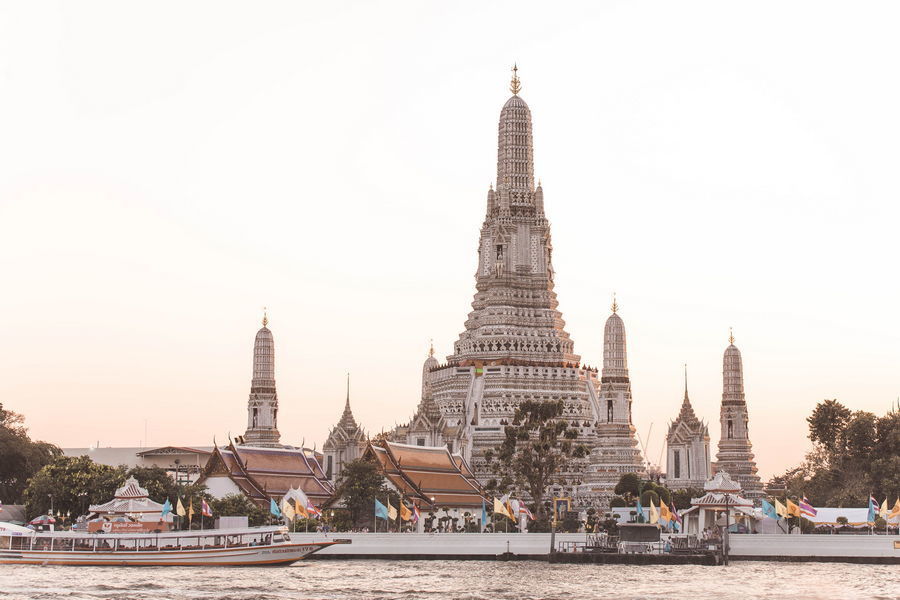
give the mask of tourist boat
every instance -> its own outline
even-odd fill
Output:
[[[242,566],[289,565],[333,544],[349,543],[349,539],[327,542],[293,543],[286,527],[278,526],[252,528],[173,531],[154,533],[106,533],[40,532],[6,523],[0,523],[0,564],[151,566]]]

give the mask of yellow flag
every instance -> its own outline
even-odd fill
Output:
[[[500,514],[509,518],[511,518],[503,503],[498,499],[494,498],[493,512]]]
[[[186,516],[186,511],[183,505],[181,498],[179,496],[177,503],[176,510],[176,514],[182,517]]]
[[[193,503],[191,498],[189,503],[188,514],[189,521],[191,521],[194,514]]]
[[[900,498],[898,498],[895,502],[891,511],[889,515],[889,518],[893,518],[897,516],[900,516]]]
[[[650,502],[649,519],[650,524],[656,524],[659,520],[659,513],[651,498]]]
[[[296,502],[296,514],[308,519],[309,515],[308,511],[305,506],[303,506],[302,502]]]
[[[798,505],[787,498],[787,512],[789,516],[793,516],[800,517],[801,515],[800,510]]]
[[[879,512],[880,516],[885,518],[887,517],[889,513],[887,505],[887,498],[885,498],[881,505],[880,510]]]
[[[781,517],[785,518],[789,516],[788,509],[775,498],[774,502],[776,514]]]
[[[393,503],[388,502],[388,511],[389,519],[392,520],[396,519],[398,514],[397,511],[392,504]]]
[[[660,519],[661,519],[669,523],[672,519],[671,511],[670,510],[662,499],[660,499]]]
[[[283,517],[291,521],[295,518],[296,514],[291,504],[287,499],[282,499],[282,505],[281,510]]]
[[[400,507],[400,514],[402,521],[409,521],[412,517],[412,512],[405,504],[401,502]]]

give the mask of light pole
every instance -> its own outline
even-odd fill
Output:
[[[730,516],[730,494],[726,493],[725,496],[725,505],[726,509],[725,518],[725,528],[723,536],[723,561],[726,566],[728,565],[729,551],[729,538]]]

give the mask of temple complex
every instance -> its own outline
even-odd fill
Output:
[[[666,438],[667,446],[666,485],[671,489],[702,488],[712,476],[709,445],[710,441],[708,426],[697,417],[691,405],[688,393],[687,378],[687,371],[685,366],[685,381],[684,396],[680,412],[674,421],[670,423]]]
[[[729,340],[730,344],[725,350],[723,362],[723,392],[720,415],[721,433],[718,448],[716,470],[728,472],[736,482],[740,484],[747,498],[754,499],[764,497],[763,486],[759,476],[749,436],[749,416],[744,391],[743,369],[741,353],[734,343],[734,336],[730,335]]]
[[[344,464],[361,457],[366,447],[367,441],[367,435],[356,421],[352,413],[350,401],[349,374],[347,380],[347,394],[343,413],[337,424],[330,430],[323,448],[326,476],[331,482],[336,483],[341,474]]]
[[[245,434],[223,446],[215,445],[197,483],[205,485],[212,496],[218,498],[233,494],[243,494],[261,506],[268,506],[271,499],[278,500],[291,489],[302,489],[314,504],[318,505],[333,496],[334,488],[321,466],[322,455],[310,449],[281,444],[277,423],[278,404],[274,374],[274,343],[272,333],[268,328],[268,318],[264,315],[261,329],[257,332],[254,346],[251,391],[248,403],[248,426]]]
[[[474,300],[464,328],[444,366],[435,367],[428,382],[435,402],[449,427],[457,427],[452,451],[462,453],[482,482],[493,476],[483,454],[504,440],[504,425],[511,421],[518,404],[525,400],[563,401],[566,419],[578,433],[578,442],[593,448],[596,444],[595,425],[601,417],[596,380],[583,368],[560,313],[555,291],[550,224],[545,213],[544,192],[540,183],[535,186],[531,111],[519,94],[522,86],[515,69],[510,87],[511,95],[501,110],[498,129],[498,152],[496,182],[487,192],[485,215],[480,234]],[[582,481],[586,460],[572,460],[562,478],[572,488]]]
[[[627,361],[626,337],[624,323],[618,313],[618,304],[613,300],[612,313],[606,322],[604,330],[604,356],[600,380],[599,401],[601,413],[596,425],[596,445],[591,452],[585,478],[586,483],[580,487],[580,492],[588,494],[591,503],[605,508],[614,494],[614,488],[623,474],[636,473],[644,477],[645,471],[641,454],[637,447],[636,430],[632,422],[632,396]]]

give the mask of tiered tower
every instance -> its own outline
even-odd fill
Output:
[[[632,396],[627,361],[627,349],[624,322],[618,314],[618,306],[614,299],[611,309],[612,313],[606,322],[604,330],[604,353],[599,396],[600,415],[596,428],[597,437],[596,446],[590,454],[590,464],[585,478],[587,482],[580,490],[593,496],[601,507],[607,507],[616,485],[623,474],[629,473],[646,474],[635,434],[636,430],[632,422]]]
[[[725,350],[723,364],[723,392],[720,416],[721,432],[717,456],[716,471],[725,471],[737,482],[741,484],[747,498],[754,499],[763,497],[763,487],[760,479],[752,450],[752,445],[749,439],[749,418],[744,391],[742,359],[740,351],[734,344],[733,333],[729,338],[730,345]]]
[[[367,441],[367,437],[361,426],[357,423],[353,415],[350,404],[350,382],[348,373],[347,378],[347,389],[345,405],[341,418],[335,426],[330,430],[323,448],[325,463],[325,473],[327,478],[336,483],[343,469],[344,464],[359,458],[363,452]]]
[[[707,425],[698,419],[691,405],[688,393],[687,378],[687,370],[685,365],[685,380],[684,397],[680,412],[675,420],[670,423],[667,435],[667,455],[666,484],[671,489],[703,488],[704,484],[712,477],[709,446],[710,438]]]
[[[249,446],[268,447],[279,447],[280,434],[277,428],[278,401],[274,373],[274,342],[272,333],[267,326],[268,322],[267,315],[264,314],[261,329],[257,332],[254,345],[253,373],[248,404],[248,421],[243,443]]]
[[[578,429],[582,441],[592,447],[594,438],[593,426],[598,417],[595,373],[582,368],[560,313],[554,287],[550,225],[545,215],[542,186],[534,184],[532,121],[529,107],[519,95],[521,84],[514,68],[510,97],[500,111],[496,189],[492,185],[487,193],[486,212],[480,235],[475,297],[465,327],[444,367],[431,372],[431,391],[449,426],[458,426],[460,449],[483,481],[493,476],[484,459],[484,452],[497,446],[504,437],[503,428],[512,418],[517,405],[524,400],[563,400],[566,418]],[[584,462],[573,461],[565,480],[579,484]]]

